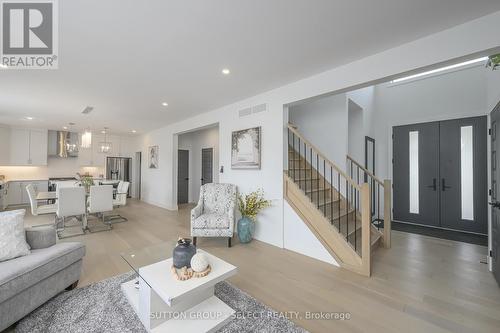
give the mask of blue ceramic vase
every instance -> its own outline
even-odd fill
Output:
[[[178,240],[177,245],[173,251],[173,266],[179,269],[185,266],[188,268],[190,268],[191,257],[192,258],[196,252],[196,247],[191,243],[191,239],[187,238],[182,238]]]
[[[253,239],[253,235],[255,230],[255,222],[249,218],[245,216],[242,217],[242,218],[238,220],[237,227],[237,232],[240,243],[248,243]]]

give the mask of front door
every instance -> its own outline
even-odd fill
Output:
[[[487,213],[488,209],[487,176],[487,117],[475,117],[471,118],[444,121],[440,122],[440,179],[441,227],[446,228],[483,234],[487,234]]]
[[[189,150],[178,150],[178,193],[177,198],[178,204],[188,203],[189,175]]]
[[[482,234],[487,234],[487,160],[486,156],[487,120],[485,116],[393,127],[394,216],[394,220]]]
[[[498,188],[498,183],[500,180],[500,138],[497,136],[500,134],[499,130],[500,118],[500,103],[491,114],[491,179],[492,183],[491,186],[491,194],[492,204],[491,208],[492,226],[492,251],[491,255],[492,265],[492,270],[495,278],[500,286],[500,263],[498,259],[500,252],[500,206]]]
[[[394,211],[393,215],[395,220],[433,226],[439,226],[439,193],[438,189],[439,159],[439,123],[435,122],[393,127],[393,149]]]
[[[203,149],[202,150],[202,176],[201,181],[202,185],[213,182],[213,148],[205,148]]]

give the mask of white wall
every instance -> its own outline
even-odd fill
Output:
[[[160,169],[147,169],[143,162],[143,197],[145,201],[170,209],[176,209],[176,181],[175,177],[177,138],[175,134],[218,122],[220,131],[219,143],[220,151],[219,161],[225,171],[220,176],[220,181],[238,184],[239,190],[244,192],[259,187],[263,187],[267,198],[273,199],[274,205],[258,217],[256,239],[282,247],[284,246],[283,179],[282,181],[284,147],[283,134],[285,125],[283,111],[283,106],[308,98],[354,87],[415,70],[424,67],[473,54],[477,54],[489,49],[498,48],[498,31],[500,27],[500,11],[465,24],[380,53],[290,84],[217,109],[147,133],[138,142],[145,157],[148,145],[160,145]],[[230,170],[231,131],[237,130],[255,126],[262,126],[262,170]],[[243,118],[238,117],[237,110],[267,102],[268,111]]]
[[[329,96],[288,107],[289,112],[288,116],[290,122],[298,127],[298,131],[309,141],[313,144],[330,160],[340,166],[344,166],[347,152],[347,125],[346,98],[345,93],[333,96]]]
[[[207,148],[213,148],[213,183],[219,183],[219,131],[218,126],[208,128],[182,134],[178,136],[178,149],[182,149],[189,150],[189,202],[198,202],[200,188],[201,186],[202,154],[202,149]]]
[[[369,136],[372,137],[373,133],[372,128],[372,124],[374,116],[374,94],[375,88],[372,86],[367,87],[348,92],[346,93],[349,116],[349,119],[353,119],[349,123],[349,155],[362,165],[364,164],[364,152],[365,136]],[[349,109],[349,99],[351,103],[351,109]],[[353,101],[356,105],[352,105]],[[357,109],[356,106],[361,109],[362,110]]]

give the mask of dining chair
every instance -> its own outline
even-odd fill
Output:
[[[130,183],[125,181],[120,181],[117,187],[115,197],[113,200],[113,207],[119,208],[118,207],[124,206],[128,203],[127,202],[128,191]],[[118,214],[113,215],[107,216],[107,221],[110,223],[117,223],[124,222],[128,221],[128,219]]]
[[[57,204],[38,205],[38,202],[36,198],[36,192],[33,185],[29,183],[26,187],[26,188],[30,202],[31,210],[32,215],[35,216],[46,214],[55,214],[57,209]]]
[[[105,213],[113,210],[113,185],[95,185],[90,187],[90,192],[88,209],[88,213],[94,215],[98,217],[98,219],[102,219],[102,225],[89,225],[89,230],[92,232],[112,230],[111,224],[106,219]]]
[[[63,238],[80,235],[84,234],[87,225],[86,206],[86,195],[84,187],[59,187],[56,190],[57,194],[56,226],[58,237]],[[66,232],[66,219],[69,217],[80,217],[82,222],[81,231],[76,233],[71,232],[71,233]],[[62,228],[58,226],[62,224]]]

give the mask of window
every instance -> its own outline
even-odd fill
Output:
[[[465,220],[474,220],[474,211],[473,170],[473,126],[462,126],[461,129],[461,191],[461,218]]]
[[[419,214],[419,152],[418,154],[419,146],[419,131],[410,131],[409,134],[409,202],[409,212],[415,214]]]

